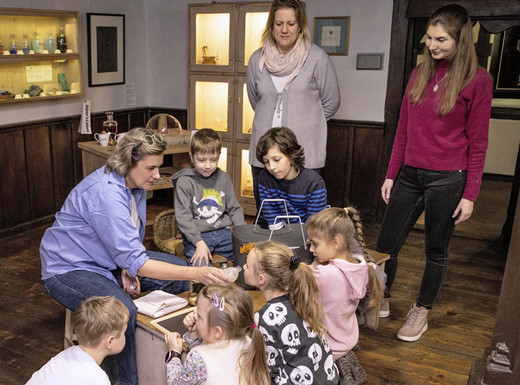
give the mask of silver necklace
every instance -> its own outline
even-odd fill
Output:
[[[437,92],[439,87],[439,84],[445,79],[448,74],[446,73],[440,81],[438,81],[437,72],[436,75],[436,83],[433,88],[433,92]]]

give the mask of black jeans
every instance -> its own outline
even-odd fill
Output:
[[[446,275],[448,263],[448,250],[450,239],[455,227],[452,215],[461,199],[465,187],[467,172],[463,170],[447,171],[434,171],[415,168],[403,165],[392,191],[377,241],[377,251],[390,254],[390,259],[385,264],[385,271],[387,278],[385,297],[389,297],[397,270],[397,256],[407,237],[420,215],[425,211],[425,245],[426,263],[419,294],[416,304],[431,309]]]

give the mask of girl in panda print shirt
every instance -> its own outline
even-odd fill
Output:
[[[328,345],[322,320],[321,307],[317,298],[318,287],[309,266],[299,261],[288,247],[276,242],[269,241],[256,244],[249,254],[245,268],[245,280],[247,284],[259,288],[268,303],[255,315],[255,322],[265,338],[268,361],[272,384],[305,384],[334,385],[339,384],[339,374],[334,362],[331,349]]]

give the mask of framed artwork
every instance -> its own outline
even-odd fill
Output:
[[[125,83],[125,16],[121,15],[92,13],[87,13],[88,49],[88,81],[90,87],[112,85]]]
[[[494,97],[503,98],[520,98],[520,26],[515,26],[507,29],[495,37],[492,50],[490,70],[494,80]]]
[[[343,17],[318,17],[314,18],[314,43],[321,47],[330,55],[348,55],[349,30],[350,26],[350,17],[347,16]]]

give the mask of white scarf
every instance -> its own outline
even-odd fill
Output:
[[[284,88],[298,75],[308,55],[310,48],[310,42],[305,42],[300,34],[293,48],[286,54],[280,54],[276,46],[276,44],[270,41],[263,46],[259,63],[259,69],[261,73],[264,65],[271,74],[278,76],[288,76]]]

